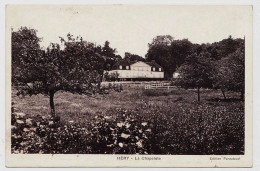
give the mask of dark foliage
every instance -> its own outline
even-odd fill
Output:
[[[60,38],[64,46],[64,50],[61,49],[59,44],[51,44],[46,51],[40,49],[39,43],[40,39],[36,36],[36,30],[24,27],[16,32],[12,31],[12,63],[13,69],[12,78],[12,84],[19,89],[18,95],[27,95],[44,94],[50,96],[50,105],[52,110],[52,114],[55,115],[54,102],[53,100],[55,92],[62,90],[81,94],[88,94],[96,85],[100,85],[104,69],[103,67],[105,62],[104,57],[99,54],[99,48],[96,48],[94,44],[83,40],[82,38],[75,38],[70,34],[67,35],[67,40]]]
[[[180,75],[174,82],[175,85],[188,89],[189,88],[196,88],[198,91],[198,101],[200,101],[200,88],[212,88],[213,76],[213,65],[210,59],[210,54],[208,53],[202,53],[199,55],[193,54],[187,57],[184,64],[177,70],[180,74]]]
[[[112,72],[108,73],[110,72],[105,72],[104,75],[104,80],[107,81],[114,81],[118,80],[118,76],[119,76],[118,72]]]
[[[213,75],[213,84],[214,88],[218,89],[222,89],[221,90],[223,94],[225,100],[226,99],[225,92],[228,91],[234,91],[241,92],[241,100],[245,99],[244,98],[245,80],[245,57],[244,46],[242,43],[240,48],[239,48],[234,52],[230,54],[226,57],[219,60],[215,62],[215,72]]]
[[[164,109],[163,113],[160,112],[164,107],[141,112],[143,108],[147,109],[151,107],[146,104],[133,110],[118,108],[108,110],[105,115],[98,115],[90,120],[78,123],[68,122],[63,123],[54,121],[51,117],[45,117],[41,116],[33,117],[29,117],[22,113],[18,113],[13,110],[12,117],[12,153],[23,153],[70,154],[166,154],[189,155],[213,155],[244,154],[244,120],[243,107],[239,108],[235,107],[233,103],[230,103],[230,109],[224,110],[222,105],[212,103],[211,105],[203,104],[198,104],[190,108],[184,108],[179,103],[176,111],[169,109]]]
[[[230,36],[226,39],[224,39],[218,42],[203,44],[195,44],[191,43],[188,39],[178,40],[174,40],[173,36],[165,35],[161,35],[163,36],[158,36],[153,39],[152,43],[149,43],[148,46],[149,48],[146,55],[146,61],[154,60],[160,65],[164,68],[165,74],[165,78],[172,78],[172,74],[185,62],[185,60],[189,55],[194,54],[200,55],[202,53],[206,53],[210,54],[210,59],[213,61],[222,59],[235,52],[239,48],[241,48],[241,44],[243,44],[243,39],[237,38],[239,39],[234,39]]]
[[[122,60],[122,57],[119,55],[114,54],[116,53],[116,49],[111,48],[110,46],[110,42],[108,41],[106,41],[104,45],[100,50],[101,50],[100,53],[101,54],[105,57],[104,70],[111,70],[113,65],[119,61]]]
[[[129,53],[130,52],[125,52],[125,56],[124,59],[130,61],[145,61],[145,58],[142,57],[138,55]]]

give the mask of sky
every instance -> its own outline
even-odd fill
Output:
[[[145,5],[109,5],[105,6],[99,5],[93,6],[61,6],[55,5],[49,6],[33,5],[11,5],[7,6],[7,25],[10,25],[15,31],[22,26],[26,26],[38,30],[37,35],[44,39],[41,43],[41,47],[46,47],[51,43],[59,43],[59,36],[64,37],[69,33],[75,36],[82,36],[84,40],[93,42],[99,45],[104,45],[105,40],[109,40],[111,48],[116,48],[117,52],[123,57],[125,52],[129,52],[144,57],[148,49],[148,45],[155,36],[162,35],[170,35],[177,39],[188,39],[193,43],[211,43],[216,42],[228,37],[230,35],[235,38],[243,38],[248,28],[249,13],[252,7],[246,6],[195,6]]]

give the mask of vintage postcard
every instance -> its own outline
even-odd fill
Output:
[[[143,5],[6,5],[6,167],[13,167],[252,167],[252,63],[253,58],[252,47],[252,6],[205,6]]]

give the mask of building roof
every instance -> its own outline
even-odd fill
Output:
[[[147,64],[153,67],[158,68],[162,68],[162,72],[163,70],[163,68],[153,60],[150,62],[144,62]]]
[[[125,60],[121,60],[119,61],[112,66],[112,70],[117,69],[118,69],[120,65],[123,66],[130,66],[130,64],[131,66],[130,61]]]
[[[135,63],[140,62],[140,61],[132,61],[122,60],[118,62],[113,65],[112,70],[114,70],[118,69],[120,65],[123,66],[129,66]],[[161,68],[163,72],[163,69],[160,65],[155,62],[155,60],[150,61],[152,62],[144,62],[145,63],[151,66],[151,67],[160,68]],[[144,61],[141,61],[142,62]]]

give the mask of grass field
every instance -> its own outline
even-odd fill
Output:
[[[197,102],[197,97],[196,90],[173,89],[169,90],[145,90],[143,86],[132,86],[124,85],[124,90],[120,92],[113,91],[109,94],[105,95],[96,95],[92,97],[64,92],[56,92],[54,99],[56,112],[61,118],[62,124],[76,124],[91,130],[90,127],[96,128],[97,135],[102,135],[100,127],[109,126],[112,131],[106,134],[112,134],[116,128],[117,137],[123,137],[120,133],[138,139],[132,142],[128,137],[121,140],[118,138],[111,149],[108,142],[109,136],[104,134],[108,138],[96,141],[101,143],[97,150],[84,151],[83,153],[128,153],[161,154],[244,154],[244,102],[239,100],[239,94],[232,92],[226,93],[229,100],[223,101],[221,92],[216,90],[201,90],[201,102]],[[15,95],[15,91],[13,88],[12,98],[13,106],[17,112],[21,112],[31,117],[39,116],[48,116],[50,112],[48,97],[42,95],[20,98]],[[149,130],[139,136],[135,131]],[[71,149],[68,153],[81,153],[75,149]],[[129,152],[129,144],[137,146],[130,149],[136,149]],[[142,144],[140,148],[139,137],[143,137]],[[118,126],[120,122],[124,124],[124,129]],[[102,121],[100,117],[111,117]]]

